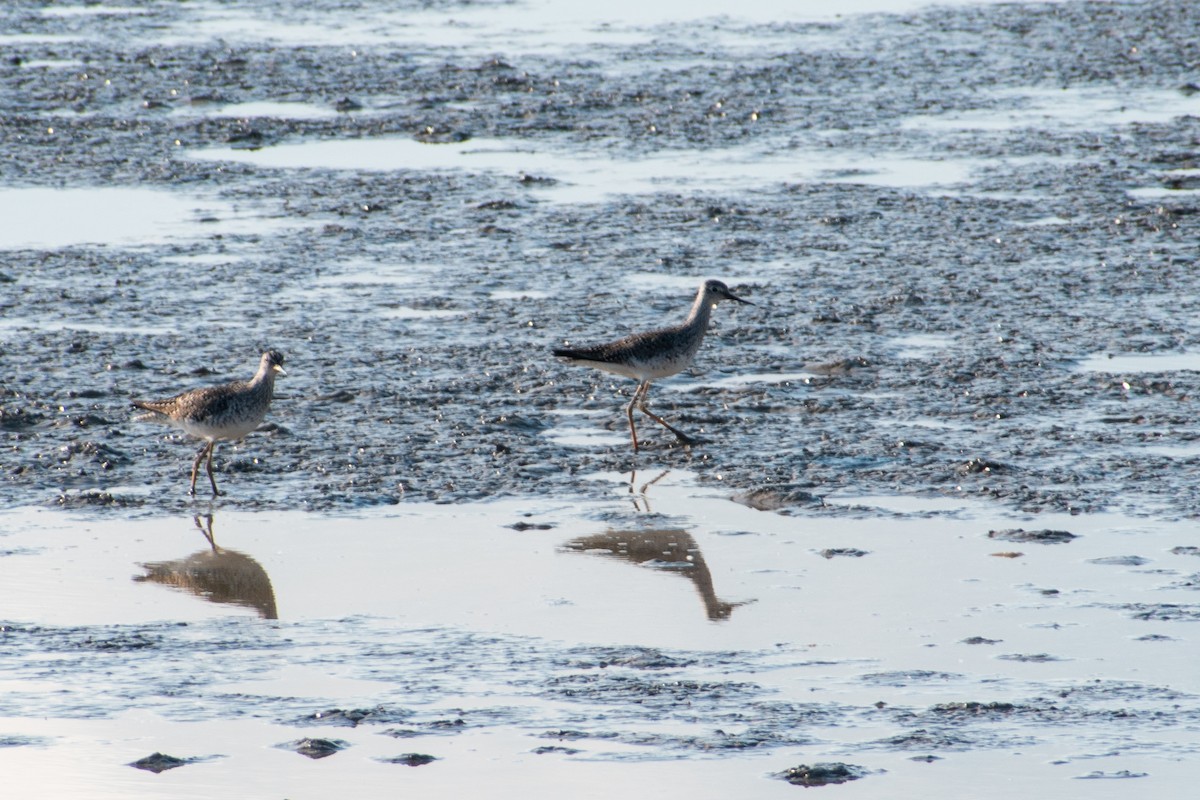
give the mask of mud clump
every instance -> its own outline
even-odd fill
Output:
[[[1141,566],[1147,564],[1150,560],[1144,557],[1135,555],[1127,555],[1123,556],[1108,556],[1089,559],[1087,563],[1110,566]]]
[[[394,757],[378,759],[384,763],[396,764],[414,767],[424,766],[438,760],[436,757],[427,754],[411,753],[406,753]]]
[[[138,508],[144,505],[146,501],[141,498],[113,494],[106,491],[88,489],[77,493],[62,493],[55,499],[53,504],[61,508],[71,509],[94,508],[104,508],[123,509]]]
[[[414,713],[406,710],[394,711],[381,706],[369,709],[331,709],[307,715],[299,720],[297,724],[330,726],[357,727],[363,723],[386,724],[394,724],[412,717]]]
[[[775,776],[796,786],[814,787],[842,784],[851,781],[861,779],[870,773],[864,767],[837,762],[797,766],[789,768]]]
[[[735,502],[760,511],[777,511],[791,507],[813,505],[823,505],[823,499],[807,490],[812,487],[782,486],[772,486],[753,489],[733,495],[731,499]]]
[[[974,475],[978,474],[987,475],[1003,474],[1012,471],[1012,466],[1000,462],[983,458],[973,458],[957,466],[955,471],[962,475]]]
[[[986,702],[967,701],[938,704],[930,708],[930,712],[939,715],[949,716],[972,717],[1002,715],[1014,712],[1017,707],[1011,703],[998,701]]]
[[[869,554],[870,552],[855,548],[828,548],[823,550],[819,551],[819,555],[826,559],[832,559],[836,557],[848,557],[859,558]]]
[[[278,745],[279,749],[289,749],[315,761],[335,754],[349,747],[349,743],[342,740],[319,738],[304,738],[299,740]]]
[[[160,752],[156,752],[129,764],[130,766],[158,774],[168,770],[191,764],[192,759],[183,759],[164,754]]]
[[[553,745],[547,745],[534,748],[531,752],[538,755],[552,754],[573,755],[580,753],[580,749]]]
[[[1023,543],[1056,544],[1068,543],[1079,537],[1069,532],[1060,530],[1044,530],[1030,531],[1019,528],[1015,529],[991,530],[987,533],[988,538],[1007,541]]]

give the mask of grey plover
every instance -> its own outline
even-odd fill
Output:
[[[591,367],[638,380],[639,384],[627,409],[627,414],[634,452],[639,446],[633,415],[635,407],[669,430],[686,446],[696,441],[649,410],[646,396],[652,380],[671,376],[685,369],[691,364],[708,328],[712,309],[723,299],[750,305],[754,304],[735,295],[720,280],[707,280],[700,286],[687,319],[678,325],[630,335],[618,340],[593,346],[553,349],[554,354],[570,363]]]
[[[263,353],[257,373],[248,381],[237,381],[222,385],[190,390],[164,400],[132,400],[133,406],[150,412],[136,417],[137,421],[157,421],[171,424],[191,436],[206,440],[193,463],[189,493],[194,495],[199,466],[207,455],[207,471],[214,497],[219,494],[212,467],[212,455],[218,441],[240,439],[256,429],[264,419],[271,403],[276,375],[287,375],[283,368],[284,356],[277,351],[271,350]]]

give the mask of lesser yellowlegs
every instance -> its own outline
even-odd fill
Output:
[[[694,440],[649,410],[646,397],[651,381],[678,373],[691,364],[708,328],[712,309],[723,299],[753,305],[748,301],[734,295],[722,281],[708,279],[699,289],[687,319],[678,325],[631,335],[615,341],[588,347],[555,349],[553,353],[573,364],[584,365],[638,380],[639,384],[627,409],[627,413],[634,452],[638,451],[638,440],[633,415],[635,407],[669,430],[684,444],[693,444]]]
[[[199,465],[207,457],[207,472],[214,496],[219,494],[212,467],[212,454],[218,441],[240,439],[256,429],[265,417],[272,399],[276,374],[287,375],[282,367],[284,359],[282,353],[272,350],[263,353],[258,370],[252,379],[187,391],[165,400],[132,400],[133,405],[151,413],[140,415],[135,419],[168,422],[193,437],[207,440],[194,461],[189,492],[194,495]]]

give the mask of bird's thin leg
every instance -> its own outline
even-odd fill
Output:
[[[681,443],[688,445],[695,444],[696,440],[684,433],[667,422],[661,417],[650,411],[646,399],[646,393],[643,392],[638,406],[641,411],[673,433]]]
[[[189,493],[191,495],[195,495],[195,489],[199,466],[212,443],[207,441],[199,452],[194,462],[191,474],[191,479]]]
[[[214,477],[212,465],[213,452],[215,449],[215,439],[209,445],[208,459],[206,464],[208,477],[209,477],[214,498],[220,494]]]
[[[638,404],[642,396],[649,386],[649,381],[642,381],[636,390],[627,409],[627,415],[631,434],[633,449],[635,453],[638,451],[638,443],[633,414],[634,409]]]

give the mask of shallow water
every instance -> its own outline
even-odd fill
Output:
[[[1197,101],[1187,65],[1200,63],[1200,17],[1189,3],[958,3],[718,4],[432,3],[349,10],[337,1],[0,5],[4,77],[0,209],[0,436],[0,764],[8,785],[55,797],[326,797],[354,784],[362,795],[635,795],[784,797],[802,790],[775,777],[789,767],[834,761],[864,768],[863,778],[825,791],[865,796],[1190,797],[1200,736],[1195,644],[1200,371],[1195,232]],[[701,278],[721,277],[756,306],[720,307],[693,369],[653,386],[654,409],[702,441],[685,449],[646,419],[633,456],[624,413],[632,383],[554,362],[552,346],[607,338],[682,317]],[[247,376],[264,347],[285,351],[288,371],[264,428],[215,457],[225,497],[190,499],[184,491],[196,443],[133,420],[127,400]],[[128,765],[157,751],[189,761],[158,775]],[[345,747],[319,760],[297,753],[306,737],[340,740]],[[411,752],[438,758],[417,768],[387,761]]]
[[[1068,781],[1094,773],[1147,772],[1161,796],[1185,796],[1196,739],[1194,648],[1187,639],[1197,611],[1187,577],[1196,555],[1171,551],[1194,539],[1194,526],[1106,516],[1007,515],[981,502],[925,502],[897,497],[830,498],[857,516],[799,518],[748,509],[674,471],[663,475],[593,475],[608,499],[579,502],[519,500],[447,505],[414,505],[351,517],[207,509],[213,518],[110,519],[17,509],[3,515],[0,603],[16,621],[5,630],[6,707],[0,730],[30,740],[0,752],[21,775],[39,775],[42,751],[74,763],[37,781],[70,797],[94,782],[117,797],[156,791],[161,782],[121,774],[122,765],[153,750],[206,759],[181,771],[171,789],[198,795],[240,778],[254,797],[273,784],[297,795],[350,778],[381,792],[395,767],[372,760],[413,751],[435,755],[434,778],[403,779],[421,797],[493,777],[501,797],[557,780],[598,781],[610,789],[638,779],[714,797],[730,792],[770,796],[779,789],[762,777],[793,762],[846,760],[883,770],[865,796],[889,796],[910,786],[970,786],[977,796],[991,796],[970,777],[1018,758],[1021,784],[1075,796]],[[318,734],[348,742],[339,768],[316,775],[295,756],[271,755],[273,745]],[[1014,543],[988,533],[1068,528],[1077,538],[1064,544]],[[144,577],[188,564],[199,585],[171,586]],[[210,525],[223,559],[201,574],[196,559],[215,552],[203,535]],[[531,756],[543,745],[569,747],[572,753]],[[355,726],[330,709],[363,709]],[[271,595],[270,615],[252,598]],[[914,755],[937,755],[934,765],[911,760]],[[142,702],[128,708],[133,684]]]
[[[122,248],[174,240],[195,240],[254,234],[280,234],[297,222],[268,218],[262,210],[213,198],[157,189],[101,187],[73,187],[69,188],[28,188],[0,189],[0,213],[6,220],[4,231],[0,233],[0,250],[39,249],[56,249],[80,246],[109,246]]]

